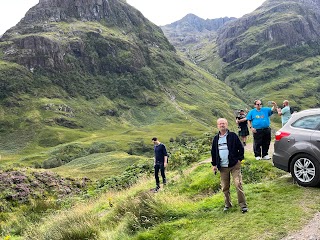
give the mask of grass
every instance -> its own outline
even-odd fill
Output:
[[[39,239],[45,239],[48,233],[52,234],[53,239],[66,239],[60,236],[55,237],[62,228],[64,236],[76,236],[80,239],[86,239],[87,234],[93,234],[90,239],[213,239],[281,239],[289,233],[300,228],[305,223],[312,218],[314,213],[320,210],[320,188],[303,188],[293,183],[291,176],[273,167],[269,161],[256,161],[251,153],[246,153],[243,165],[244,188],[249,209],[248,214],[242,214],[237,204],[236,191],[232,185],[231,192],[234,207],[227,213],[222,212],[224,204],[223,194],[219,189],[219,175],[213,175],[210,163],[197,163],[193,166],[187,167],[179,176],[179,171],[168,171],[169,182],[166,188],[155,195],[148,190],[154,185],[153,177],[140,179],[138,183],[128,190],[117,192],[110,191],[95,199],[81,203],[70,209],[51,214],[35,225],[29,227],[25,237],[35,236]],[[255,173],[255,178],[247,176]]]
[[[92,154],[88,156],[75,159],[65,165],[52,169],[52,170],[60,175],[68,177],[72,177],[76,176],[79,178],[83,177],[87,177],[93,180],[97,180],[103,178],[120,175],[129,165],[135,164],[145,159],[140,156],[133,156],[123,152],[112,152],[110,153],[100,153]],[[149,161],[152,162],[152,160]]]

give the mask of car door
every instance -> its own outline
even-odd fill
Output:
[[[320,115],[315,115],[316,120],[318,123],[318,125],[312,135],[311,134],[310,142],[313,146],[314,156],[316,158],[320,161]]]

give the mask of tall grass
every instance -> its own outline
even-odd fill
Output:
[[[237,204],[236,192],[232,184],[231,195],[234,207],[227,213],[223,212],[224,201],[223,194],[219,189],[219,174],[214,176],[209,162],[199,162],[181,171],[181,175],[177,175],[179,171],[168,171],[168,185],[157,193],[150,192],[150,187],[154,185],[154,177],[142,178],[128,190],[113,192],[108,191],[90,202],[80,203],[75,207],[68,210],[61,210],[55,214],[50,214],[37,224],[29,227],[24,235],[25,239],[112,239],[214,239],[239,239],[243,240],[266,239],[280,239],[310,219],[315,212],[320,210],[320,190],[316,188],[302,188],[293,183],[291,176],[273,167],[269,161],[256,161],[251,153],[247,153],[243,165],[244,188],[249,209],[248,214],[242,214]]]
[[[29,228],[24,235],[24,239],[45,240],[58,240],[66,239],[73,240],[98,239],[99,235],[100,222],[97,215],[95,215],[88,209],[84,205],[80,208],[75,208],[69,211],[64,211],[54,215],[48,217],[51,220],[40,224],[37,224]]]

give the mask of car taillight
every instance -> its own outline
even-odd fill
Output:
[[[290,133],[281,131],[277,131],[275,135],[275,139],[276,141],[280,141],[283,137],[286,137],[290,135]]]

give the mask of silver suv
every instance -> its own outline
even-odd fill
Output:
[[[310,109],[294,113],[287,123],[278,131],[276,131],[273,158],[273,162],[274,166],[285,171],[290,172],[292,176],[299,185],[308,187],[309,186],[316,186],[320,184],[320,108],[316,109]]]

